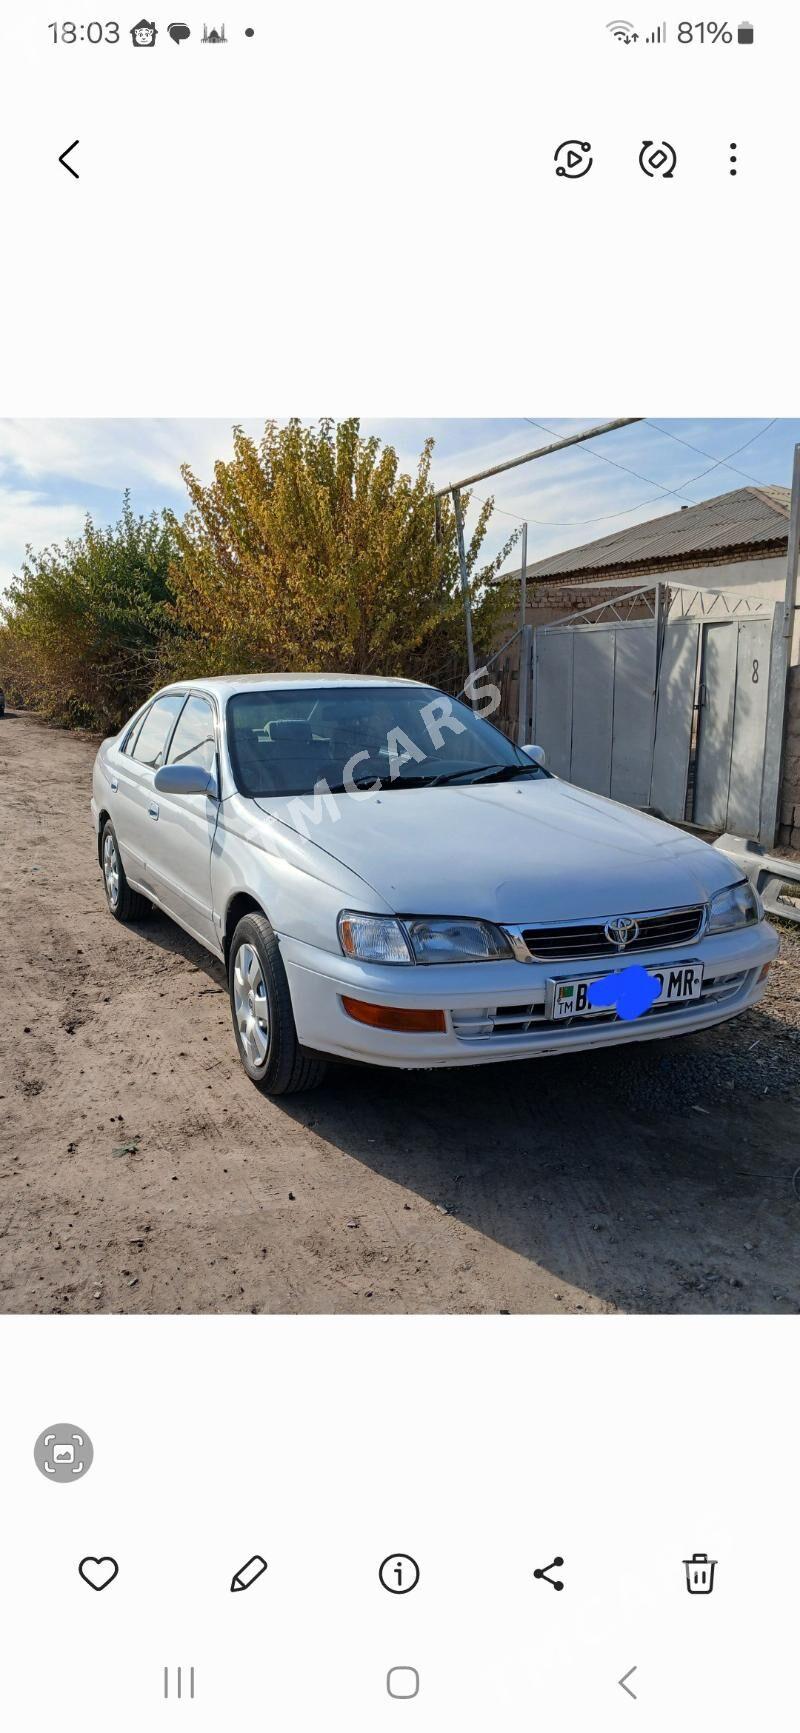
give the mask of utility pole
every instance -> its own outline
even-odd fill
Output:
[[[550,445],[526,452],[517,457],[490,467],[455,483],[450,483],[437,490],[434,495],[435,509],[435,530],[437,542],[441,535],[441,520],[438,502],[448,494],[452,497],[456,519],[461,586],[464,609],[469,671],[473,674],[475,669],[469,584],[464,541],[463,515],[461,504],[461,490],[481,481],[551,454],[641,421],[642,417],[627,417],[600,424],[581,432],[557,440]],[[527,538],[527,523],[524,527],[525,547]]]
[[[531,634],[526,621],[527,593],[527,556],[528,526],[527,521],[522,525],[519,615],[519,666],[518,689],[518,716],[517,739],[519,745],[526,744],[531,646]]]
[[[798,566],[800,559],[800,443],[794,449],[793,475],[788,543],[788,553],[784,605],[783,636],[788,639],[787,662],[791,660],[791,641],[793,636],[794,616],[796,605],[798,577]]]
[[[465,549],[463,517],[461,503],[460,489],[454,486],[452,493],[457,532],[458,553],[462,595],[464,608],[468,666],[470,675],[475,673],[475,662],[472,627],[471,604],[468,573]]]

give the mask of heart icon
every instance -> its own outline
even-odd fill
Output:
[[[98,1558],[89,1556],[81,1560],[78,1567],[81,1578],[95,1590],[100,1591],[107,1587],[118,1575],[119,1567],[117,1561],[109,1556]]]

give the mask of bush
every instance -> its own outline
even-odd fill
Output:
[[[174,555],[174,533],[166,515],[135,516],[126,492],[120,521],[112,527],[98,529],[88,515],[82,537],[37,553],[30,549],[0,614],[0,672],[11,700],[36,709],[58,724],[110,731],[116,729],[152,688],[171,627],[169,572]]]
[[[192,503],[182,522],[169,512],[135,517],[127,492],[118,524],[100,530],[88,516],[81,538],[27,556],[0,612],[0,675],[9,696],[63,725],[115,731],[153,688],[169,680],[213,673],[328,670],[412,676],[457,690],[466,676],[465,634],[454,515],[449,497],[436,504],[431,475],[433,441],[425,442],[414,477],[401,473],[395,449],[361,435],[358,420],[307,427],[295,419],[282,428],[270,421],[259,444],[234,428],[233,457],[216,463],[213,482],[204,487],[187,466],[182,471]],[[488,563],[478,563],[493,504],[483,503],[467,552],[476,652],[486,654],[508,602],[504,586],[491,583],[513,542]]]

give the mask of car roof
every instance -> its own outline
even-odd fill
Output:
[[[218,676],[173,682],[161,691],[203,691],[215,693],[222,703],[238,693],[267,688],[290,689],[352,687],[356,688],[407,687],[427,689],[426,683],[399,677],[387,677],[341,673],[255,673],[251,674]]]

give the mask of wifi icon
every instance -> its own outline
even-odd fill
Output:
[[[627,45],[639,39],[631,22],[622,20],[616,20],[608,23],[606,27],[615,39],[623,42]]]

